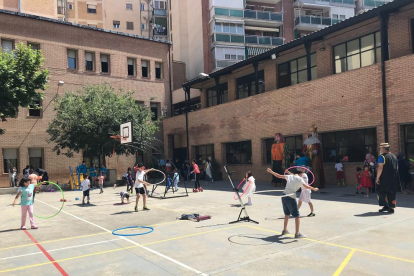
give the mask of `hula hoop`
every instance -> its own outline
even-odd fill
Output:
[[[250,180],[249,183],[248,187],[247,185],[246,191],[245,189],[240,197],[242,197],[246,192],[251,184]],[[239,188],[244,181],[242,179],[242,183],[241,181],[237,188],[238,190]],[[234,194],[234,200],[236,200],[239,198],[236,198],[236,191]]]
[[[44,217],[33,214],[36,217],[42,219],[49,219],[54,217],[58,214],[60,213],[63,208],[65,202],[64,195],[63,191],[59,185],[53,182],[48,181],[44,181],[39,183],[34,187],[36,187],[40,185],[44,182],[52,184],[58,187],[62,194],[62,204],[59,210],[53,215],[48,217]]]
[[[166,177],[165,173],[159,170],[155,169],[151,170],[153,171],[157,171],[163,174],[164,178],[161,182],[155,183],[154,184],[150,183],[150,184],[154,185],[158,185],[163,183],[166,179]]]
[[[133,226],[129,227],[119,228],[113,231],[112,232],[113,235],[122,236],[135,236],[148,234],[154,231],[155,230],[151,227],[143,226]],[[143,233],[131,234],[119,234],[115,232],[120,231],[126,229],[131,229],[133,228],[142,228],[151,229],[148,231]]]
[[[313,178],[312,182],[307,185],[312,185],[314,183],[315,179],[315,177],[311,170],[305,167],[301,166],[293,166],[287,169],[288,170],[289,170],[293,168],[299,168],[304,169],[311,173],[311,174]],[[285,174],[286,176],[286,173]]]

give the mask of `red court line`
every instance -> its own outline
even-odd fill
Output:
[[[23,231],[26,233],[26,234],[37,246],[44,254],[53,264],[59,271],[62,275],[67,276],[69,276],[63,269],[51,256],[40,244],[41,243],[38,243],[36,239],[30,235],[30,233],[26,230]]]

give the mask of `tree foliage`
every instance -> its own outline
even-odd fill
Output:
[[[151,121],[152,113],[149,107],[142,105],[138,105],[132,97],[133,92],[127,92],[122,90],[116,91],[110,86],[106,84],[101,85],[87,86],[75,93],[71,92],[67,92],[61,97],[56,99],[55,110],[58,112],[46,131],[50,134],[50,140],[56,144],[54,150],[59,154],[63,154],[71,158],[74,152],[83,151],[84,156],[109,156],[115,152],[118,155],[135,153],[138,149],[125,146],[110,138],[111,135],[120,135],[120,124],[132,121],[134,142],[138,142],[144,145],[148,145],[154,139],[154,135],[158,130],[159,121]],[[64,148],[65,152],[61,152]]]
[[[44,60],[42,52],[37,50],[32,50],[30,47],[20,43],[11,53],[0,51],[0,120],[5,121],[9,118],[17,116],[19,107],[27,108],[29,105],[33,105],[33,100],[42,99],[44,94],[40,91],[46,90],[46,85],[49,72],[45,69],[41,69]],[[4,134],[4,130],[0,129],[0,134]]]

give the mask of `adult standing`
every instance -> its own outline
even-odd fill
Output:
[[[28,179],[29,175],[29,170],[30,166],[28,164],[25,168],[24,170],[23,168],[23,178],[24,178]]]
[[[282,175],[284,174],[285,164],[285,159],[287,155],[287,146],[285,145],[283,135],[280,133],[276,133],[275,136],[274,143],[272,146],[271,152],[272,162],[272,170],[276,173]],[[276,187],[283,187],[284,185],[284,180],[273,175],[272,182]]]
[[[318,135],[316,126],[312,125],[308,133],[308,138],[304,142],[303,152],[306,152],[310,158],[312,171],[315,177],[313,185],[314,187],[323,188],[325,185],[325,179],[323,166],[322,155],[322,150],[321,143],[317,137]]]
[[[400,180],[402,185],[403,191],[404,194],[411,193],[411,191],[409,190],[411,182],[412,182],[412,177],[410,173],[411,164],[410,163],[408,159],[407,161],[405,154],[401,152],[398,156],[398,168]]]
[[[376,177],[377,163],[374,156],[370,154],[366,154],[366,158],[364,162],[364,166],[362,167],[368,166],[371,174],[372,182],[374,185],[372,189],[372,192],[375,192],[376,190],[376,185],[375,183]]]
[[[395,155],[390,152],[390,145],[387,143],[380,143],[380,155],[378,159],[378,168],[377,173],[376,182],[378,186],[379,205],[384,207],[378,211],[383,212],[393,213],[396,206],[396,193],[398,190],[399,182],[398,165],[398,161]]]
[[[102,175],[104,178],[105,180],[106,178],[107,172],[107,168],[102,164],[99,170],[99,173],[102,173]]]
[[[15,185],[15,179],[17,172],[16,168],[11,166],[11,164],[9,164],[10,168],[9,166],[9,182],[10,187],[14,187]]]

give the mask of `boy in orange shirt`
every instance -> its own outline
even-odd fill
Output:
[[[105,176],[102,175],[102,172],[100,172],[98,178],[99,187],[101,191],[100,190],[100,194],[103,193],[103,187]]]

